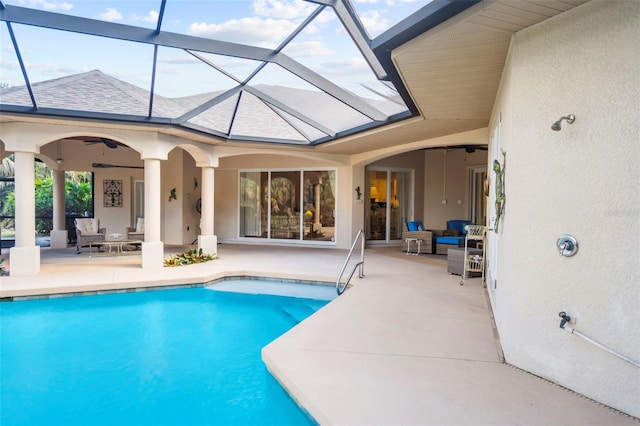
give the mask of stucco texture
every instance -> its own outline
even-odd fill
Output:
[[[640,5],[638,1],[593,1],[516,34],[511,45],[492,121],[502,115],[501,148],[506,151],[506,207],[498,241],[498,283],[491,296],[506,361],[636,417],[640,417],[640,369],[559,328],[558,312],[565,311],[576,319],[575,329],[627,357],[640,361],[640,183]],[[575,258],[560,257],[556,248],[556,239],[567,232],[578,239],[579,251]],[[551,131],[551,124],[571,112],[577,117],[573,124],[563,123],[561,132]]]

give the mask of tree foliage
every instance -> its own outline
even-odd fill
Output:
[[[67,216],[81,216],[93,214],[93,189],[92,174],[88,172],[82,172],[66,171],[65,176],[65,211]],[[51,170],[43,163],[36,162],[34,171],[35,183],[35,205],[36,231],[44,235],[52,229],[53,203],[53,179]],[[10,229],[14,228],[15,204],[15,184],[10,181],[0,182],[0,216],[5,216],[0,222],[1,228]],[[14,173],[13,156],[3,159],[0,176],[7,177],[13,177]]]

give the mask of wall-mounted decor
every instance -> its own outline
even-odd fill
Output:
[[[504,213],[505,201],[506,201],[504,176],[506,164],[506,155],[505,151],[501,151],[503,158],[502,166],[496,158],[493,163],[493,169],[496,174],[495,189],[495,212],[496,216],[494,229],[496,233],[498,233],[500,220]]]
[[[104,207],[122,207],[122,180],[103,179],[104,202],[103,203]]]

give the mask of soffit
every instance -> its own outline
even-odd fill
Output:
[[[322,146],[316,149],[333,153],[351,154],[458,133],[488,126],[512,35],[517,32],[585,3],[590,0],[499,0],[495,1],[483,1],[394,50],[392,57],[402,79],[421,115],[422,120],[407,120],[397,124]]]

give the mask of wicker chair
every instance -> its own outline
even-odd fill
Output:
[[[424,229],[424,227],[421,221],[412,221],[406,223],[408,229],[402,232],[403,247],[403,251],[407,252],[410,250],[409,243],[410,245],[409,239],[421,240],[420,253],[432,254],[432,232]]]
[[[465,243],[466,233],[465,226],[472,224],[469,220],[449,220],[447,223],[447,230],[438,232],[435,236],[436,254],[447,255],[448,248],[463,247]]]
[[[105,240],[106,228],[99,228],[99,219],[93,218],[76,218],[74,222],[75,226],[77,239],[76,246],[78,255],[80,253],[82,247],[90,247],[91,242]]]
[[[127,240],[133,240],[144,241],[145,230],[144,229],[144,218],[138,218],[135,227],[127,227],[125,232]]]

